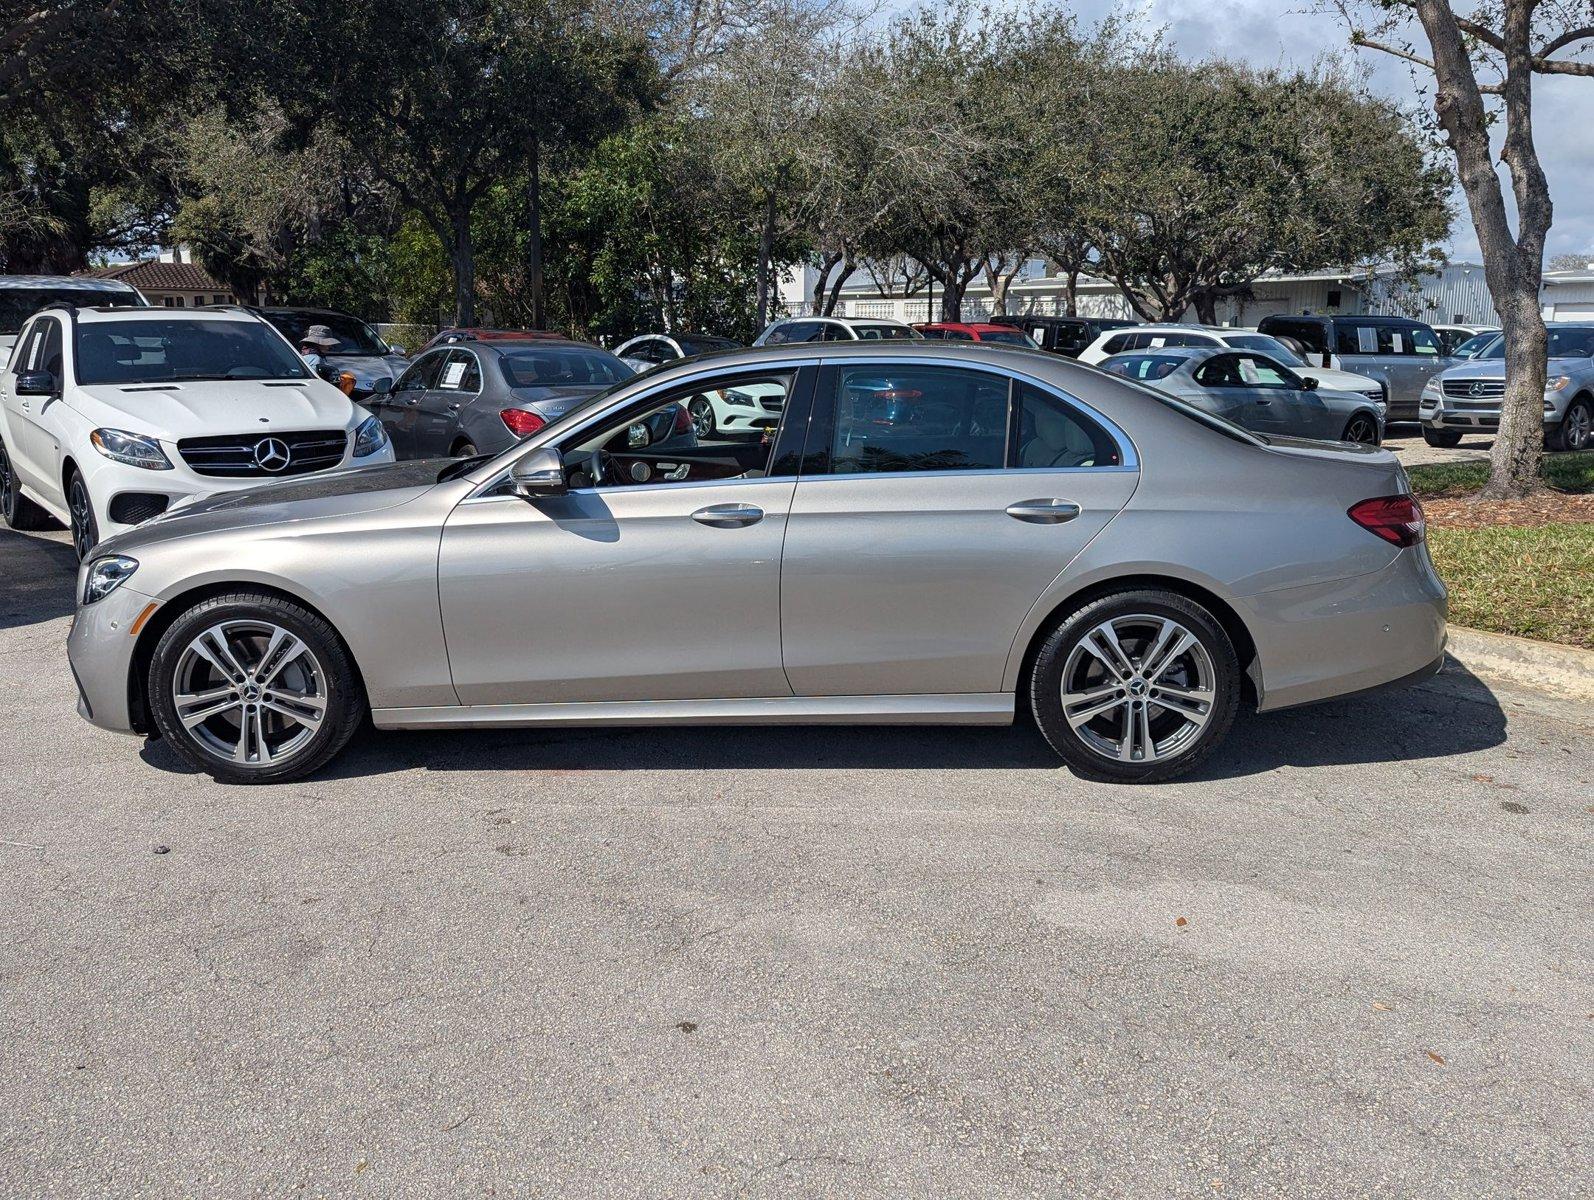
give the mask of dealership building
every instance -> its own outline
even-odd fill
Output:
[[[1451,262],[1412,281],[1391,266],[1264,275],[1239,294],[1218,301],[1218,322],[1233,326],[1253,326],[1264,317],[1276,314],[1326,313],[1407,315],[1435,324],[1498,325],[1480,263]],[[883,271],[857,270],[839,294],[836,313],[841,316],[920,322],[937,318],[939,300],[920,283],[911,294],[900,272],[893,279]],[[1008,314],[1062,315],[1068,311],[1066,279],[1050,271],[1042,260],[1031,260],[1008,288],[1005,307]],[[1545,273],[1542,294],[1544,316],[1552,321],[1594,319],[1594,263],[1584,269]],[[1086,316],[1136,318],[1119,287],[1104,278],[1080,277],[1075,287],[1076,313]],[[812,267],[798,267],[782,279],[781,304],[790,315],[810,311],[816,274]],[[964,320],[977,320],[992,314],[991,291],[982,278],[968,288],[963,309]]]

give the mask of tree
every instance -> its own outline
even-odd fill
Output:
[[[1432,249],[1448,230],[1448,174],[1431,160],[1403,113],[1326,67],[1307,72],[1260,71],[1225,63],[1184,64],[1164,52],[1104,73],[1096,81],[1080,127],[1099,175],[1081,202],[1086,240],[1139,316],[1153,320],[1176,319],[1192,307],[1201,321],[1214,322],[1218,299],[1241,292],[1265,272],[1396,261],[1410,274],[1432,260]]]
[[[1518,498],[1540,488],[1543,394],[1547,371],[1547,334],[1539,305],[1545,240],[1554,211],[1533,135],[1533,84],[1535,75],[1594,76],[1594,64],[1568,56],[1594,40],[1594,7],[1585,0],[1496,0],[1463,6],[1460,12],[1447,0],[1386,0],[1366,11],[1345,0],[1333,4],[1349,29],[1352,44],[1396,56],[1433,77],[1433,112],[1457,164],[1460,181],[1479,242],[1486,281],[1503,326],[1506,384],[1499,430],[1491,452],[1491,475],[1479,498]],[[1504,130],[1499,157],[1509,175],[1516,211],[1514,230],[1491,146],[1491,130],[1503,114]],[[1426,53],[1417,48],[1418,35],[1426,44]]]
[[[1549,259],[1545,269],[1552,271],[1580,271],[1589,269],[1590,265],[1594,263],[1594,249],[1580,252],[1566,253],[1556,255]]]
[[[454,318],[463,325],[476,322],[476,270],[471,217],[487,190],[578,130],[616,126],[650,97],[654,67],[640,38],[604,31],[583,12],[546,0],[276,0],[247,21],[237,9],[222,6],[216,35],[231,33],[238,38],[221,65],[276,102],[305,140],[317,129],[330,129],[370,173],[427,223],[447,250],[454,278]]]

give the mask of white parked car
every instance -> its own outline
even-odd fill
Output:
[[[339,468],[393,461],[392,448],[380,421],[316,375],[275,328],[242,310],[176,312],[165,308],[59,307],[43,309],[28,321],[0,378],[0,514],[11,529],[36,529],[47,515],[68,524],[80,559],[101,540],[159,515],[186,497]]]
[[[1182,347],[1229,348],[1260,353],[1315,381],[1325,391],[1353,393],[1388,407],[1383,387],[1378,381],[1357,373],[1309,364],[1276,337],[1251,329],[1169,323],[1103,331],[1079,356],[1079,361],[1095,366],[1115,354]]]
[[[147,307],[146,298],[130,285],[118,280],[74,276],[0,275],[0,357],[11,350],[28,319],[39,310],[52,305]]]
[[[754,341],[755,346],[826,341],[922,340],[922,334],[909,325],[894,320],[832,317],[797,317],[777,320],[766,328]]]

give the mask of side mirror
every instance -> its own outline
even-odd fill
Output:
[[[393,380],[388,377],[379,377],[372,382],[371,393],[375,395],[381,395],[391,392],[393,385]]]
[[[48,371],[29,371],[18,374],[15,391],[18,395],[35,396],[52,396],[58,391],[53,374]]]
[[[1315,390],[1319,387],[1319,381],[1314,377],[1306,376],[1301,379],[1303,388],[1308,391]]]
[[[403,345],[389,345],[389,352],[393,355],[400,357],[407,357],[407,350]]]
[[[627,449],[642,449],[650,445],[653,439],[651,430],[645,421],[639,421],[629,426],[626,433]]]
[[[511,470],[510,479],[513,492],[524,499],[563,495],[568,489],[562,459],[559,453],[551,447],[539,447],[517,461]]]

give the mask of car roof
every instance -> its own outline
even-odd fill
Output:
[[[1144,347],[1132,350],[1126,350],[1108,357],[1104,362],[1108,362],[1117,359],[1156,357],[1203,358],[1211,357],[1230,352],[1230,348],[1222,346],[1167,346],[1163,347]]]
[[[0,275],[0,289],[66,289],[122,293],[136,293],[137,289],[122,281],[81,276],[18,275]]]
[[[955,330],[973,332],[1012,332],[1013,326],[991,322],[926,322],[915,323],[912,327],[918,330]]]
[[[261,319],[248,310],[236,307],[210,308],[179,308],[160,306],[136,307],[80,307],[76,309],[78,320],[85,323],[108,320],[153,322],[174,320],[212,323],[245,320],[257,321]]]
[[[328,316],[359,320],[361,319],[343,311],[322,307],[273,305],[275,306],[214,306],[218,307],[246,307],[263,315],[290,315],[294,314],[316,316]]]

